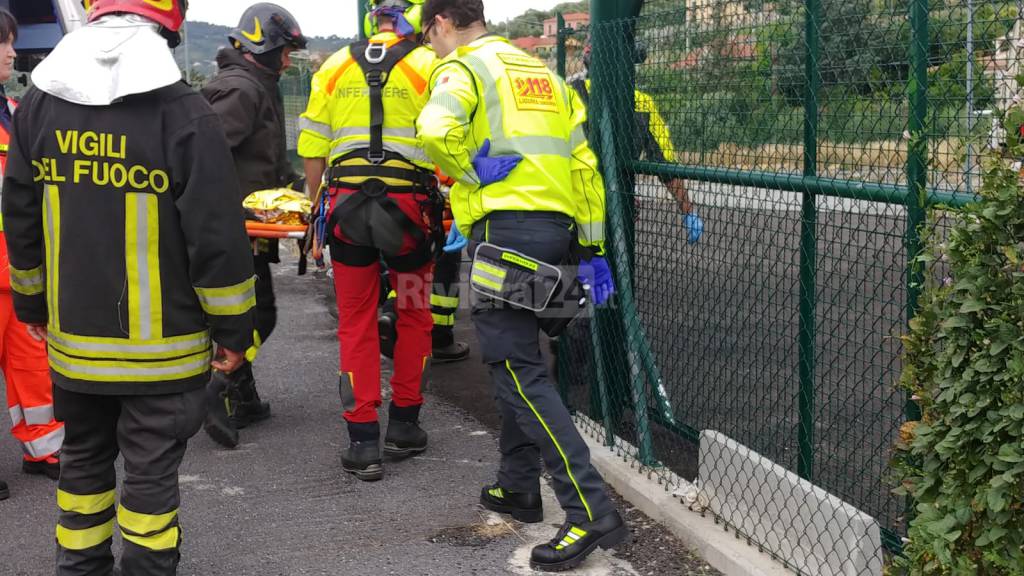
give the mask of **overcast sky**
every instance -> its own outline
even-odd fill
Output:
[[[355,35],[357,30],[357,2],[366,0],[278,0],[278,3],[290,11],[299,21],[304,33],[317,36],[328,36],[334,34],[342,37]],[[237,25],[241,13],[256,0],[190,0],[188,19],[232,26]],[[550,9],[563,0],[484,0],[486,18],[491,21],[501,22],[521,14],[529,9]]]

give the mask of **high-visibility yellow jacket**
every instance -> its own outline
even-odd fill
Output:
[[[363,71],[351,54],[350,48],[346,47],[329,58],[314,76],[307,110],[301,115],[298,155],[305,158],[327,158],[331,162],[352,151],[369,147],[371,118],[369,90]],[[417,117],[429,99],[428,80],[437,60],[433,52],[423,47],[418,47],[396,65],[389,77],[383,91],[384,115],[384,130],[383,137],[385,150],[399,154],[418,166],[433,171],[434,166],[419,147],[414,126]],[[402,39],[389,31],[372,36],[371,43],[383,43],[390,47]]]
[[[582,127],[586,120],[586,111],[578,95],[540,61],[513,46],[503,37],[488,35],[456,50],[438,65],[431,79],[432,91],[430,101],[417,121],[417,129],[424,151],[444,172],[457,180],[450,197],[455,220],[467,237],[473,224],[492,212],[511,210],[560,212],[575,219],[580,244],[603,252],[605,216],[605,192],[596,157],[588,144]],[[470,161],[488,138],[491,142],[490,156],[519,154],[524,160],[502,181],[482,188]]]
[[[639,141],[639,150],[648,161],[656,161],[675,162],[675,152],[670,131],[652,96],[646,92],[635,89],[634,94],[637,129],[635,136]],[[571,87],[584,91],[583,98],[584,102],[588,101],[591,88],[591,79],[579,80],[570,83]]]

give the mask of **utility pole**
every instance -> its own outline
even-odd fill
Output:
[[[187,84],[191,84],[191,66],[188,27],[187,19],[183,24],[184,62],[185,81]]]

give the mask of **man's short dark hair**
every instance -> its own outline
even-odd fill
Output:
[[[485,23],[483,0],[425,0],[422,17],[424,24],[433,21],[436,16],[440,15],[452,20],[457,28],[465,28],[476,23]]]
[[[18,26],[17,21],[11,12],[4,8],[0,8],[0,43],[17,40],[18,32]]]

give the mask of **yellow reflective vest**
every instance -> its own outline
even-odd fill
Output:
[[[604,252],[605,191],[596,156],[590,148],[583,130],[587,112],[578,95],[540,61],[515,47],[502,37],[489,35],[460,48],[441,61],[431,79],[431,98],[416,124],[423,149],[442,171],[456,180],[450,196],[453,213],[461,231],[468,236],[473,224],[492,212],[514,210],[559,212],[574,218],[578,229],[580,244]],[[524,160],[502,181],[482,188],[470,161],[488,138],[491,142],[490,156],[519,154]]]
[[[363,71],[351,54],[351,47],[346,47],[329,58],[314,76],[307,110],[301,115],[299,126],[298,155],[305,158],[326,158],[331,163],[353,150],[369,148],[371,118],[369,90]],[[429,98],[428,80],[437,60],[432,51],[423,47],[418,47],[397,64],[391,73],[383,90],[384,118],[384,150],[399,154],[418,166],[433,171],[434,166],[419,147],[414,126],[416,119]],[[383,32],[372,37],[370,42],[391,47],[402,39],[392,32]]]

